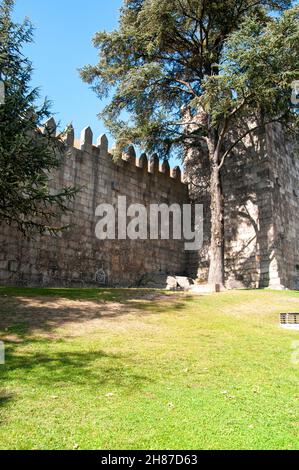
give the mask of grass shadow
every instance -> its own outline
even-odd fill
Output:
[[[55,390],[74,385],[78,386],[89,387],[93,389],[105,386],[124,388],[128,390],[137,390],[151,381],[150,377],[136,373],[133,363],[128,355],[109,354],[100,349],[84,350],[85,345],[74,345],[62,340],[49,342],[49,339],[26,339],[23,342],[20,349],[19,344],[8,342],[6,346],[6,363],[1,368],[1,386],[9,385],[13,377],[33,387],[47,387]],[[3,406],[11,399],[12,395],[0,394],[0,402]]]
[[[0,408],[5,406],[9,402],[13,399],[13,394],[11,393],[4,392],[0,390]]]
[[[4,336],[15,335],[23,337],[37,331],[51,333],[56,329],[71,323],[83,324],[86,322],[106,320],[111,320],[133,314],[138,318],[147,315],[157,315],[169,311],[177,311],[182,310],[188,297],[181,297],[177,294],[171,294],[164,291],[147,289],[44,289],[10,288],[0,288],[0,330]]]

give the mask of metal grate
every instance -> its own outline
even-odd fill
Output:
[[[299,313],[281,313],[280,316],[280,323],[282,327],[297,329],[299,329]]]

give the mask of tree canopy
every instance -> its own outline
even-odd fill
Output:
[[[82,79],[91,84],[100,98],[112,93],[112,98],[101,114],[106,124],[115,136],[118,143],[118,152],[131,141],[143,145],[148,151],[158,151],[161,156],[168,156],[174,146],[190,139],[190,135],[186,136],[182,120],[182,109],[190,108],[192,117],[197,114],[200,106],[209,116],[208,122],[219,133],[226,116],[242,105],[242,110],[252,112],[252,104],[256,107],[263,101],[263,107],[275,114],[276,110],[273,104],[280,92],[286,97],[290,97],[290,85],[295,76],[296,65],[298,61],[298,47],[296,21],[299,11],[288,12],[281,21],[273,16],[273,11],[281,12],[292,5],[290,1],[225,0],[221,1],[191,0],[127,0],[122,10],[119,28],[111,33],[99,32],[94,36],[94,44],[99,50],[99,64],[84,67],[81,71]],[[281,55],[288,48],[289,54]],[[263,63],[265,56],[270,63]],[[248,81],[249,76],[255,80]],[[258,40],[259,47],[255,47]],[[244,95],[246,87],[246,100]]]

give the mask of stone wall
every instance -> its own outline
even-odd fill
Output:
[[[299,165],[298,152],[294,142],[287,141],[285,133],[279,125],[269,125],[265,132],[248,137],[244,143],[235,150],[227,160],[222,173],[222,183],[224,195],[225,218],[224,223],[225,245],[225,273],[227,288],[260,287],[286,288],[299,289],[299,245],[298,241],[299,225]],[[207,281],[210,237],[209,169],[207,152],[204,148],[200,151],[189,152],[186,158],[186,171],[190,184],[190,196],[192,200],[203,204],[205,216],[204,225],[204,247],[199,253],[189,252],[188,257],[189,275],[197,277],[203,283]]]
[[[182,204],[188,201],[187,186],[181,182],[180,168],[176,168],[171,173],[167,162],[160,167],[158,156],[153,156],[149,162],[144,154],[137,162],[134,149],[130,148],[129,152],[119,163],[114,163],[112,156],[108,151],[108,143],[105,136],[99,138],[96,146],[92,145],[93,137],[89,127],[82,131],[80,142],[75,143],[78,148],[74,148],[74,137],[72,129],[66,137],[70,149],[63,158],[61,167],[57,173],[52,175],[51,186],[53,190],[64,185],[82,187],[82,191],[75,198],[71,212],[61,216],[61,225],[71,225],[68,230],[57,237],[49,236],[36,236],[34,240],[27,240],[13,228],[5,224],[0,225],[0,284],[55,286],[90,286],[95,285],[126,286],[137,285],[142,276],[147,273],[158,272],[181,274],[185,272],[185,255],[183,242],[175,240],[98,240],[95,235],[95,226],[99,219],[95,215],[96,207],[101,203],[117,204],[118,196],[127,196],[127,204],[138,203],[147,206],[152,203],[177,203]],[[53,121],[47,126],[55,128]]]
[[[299,147],[298,142],[288,140],[283,130],[280,126],[270,126],[267,135],[268,152],[270,163],[270,177],[273,184],[272,196],[272,203],[274,219],[273,230],[276,243],[275,245],[273,267],[274,273],[277,265],[278,280],[274,280],[274,284],[280,284],[289,288],[299,290]]]
[[[176,168],[171,172],[166,162],[160,166],[158,156],[153,156],[150,161],[143,154],[137,162],[135,152],[132,147],[120,162],[115,163],[108,151],[108,143],[105,135],[99,138],[96,145],[92,145],[93,137],[89,127],[82,131],[80,142],[75,142],[72,129],[66,137],[69,148],[58,172],[52,175],[51,187],[55,190],[64,185],[83,187],[72,205],[73,212],[61,215],[61,224],[71,227],[57,237],[45,236],[28,241],[12,227],[5,224],[0,225],[0,284],[56,286],[86,286],[99,285],[122,286],[136,286],[145,274],[160,273],[175,275],[186,274],[204,284],[207,280],[209,261],[210,224],[209,166],[206,148],[188,151],[185,162],[188,185],[182,183],[180,169]],[[225,276],[227,288],[264,287],[299,289],[299,169],[298,146],[288,140],[280,125],[271,125],[263,132],[251,136],[231,154],[223,168],[222,181],[225,204],[224,232],[225,236]],[[116,206],[119,196],[126,196],[128,205],[138,203],[147,207],[151,204],[184,204],[190,200],[204,205],[204,246],[199,252],[184,252],[184,241],[170,240],[98,240],[95,235],[95,229],[98,219],[95,215],[96,207],[101,203],[111,203]],[[53,121],[47,124],[55,132],[56,127]]]

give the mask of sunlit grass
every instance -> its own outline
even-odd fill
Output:
[[[299,426],[298,405],[299,391],[298,387],[299,365],[295,350],[299,335],[297,331],[285,331],[279,327],[278,314],[283,311],[299,311],[299,293],[288,292],[252,291],[233,292],[201,297],[177,296],[147,298],[147,291],[58,289],[34,290],[0,288],[1,314],[7,313],[5,306],[7,301],[11,321],[1,333],[6,345],[6,366],[0,366],[0,449],[178,449],[298,449]],[[100,315],[82,321],[76,316],[73,321],[58,324],[48,321],[43,333],[40,323],[37,332],[31,324],[32,317],[40,315],[46,308],[50,319],[54,308],[50,301],[50,297],[70,299],[69,309],[85,301],[96,303]],[[109,309],[110,303],[123,305],[118,314],[101,318],[102,308]],[[13,308],[24,308],[26,315],[23,322],[15,323]],[[21,302],[25,299],[36,299],[46,298],[37,308]],[[64,315],[64,309],[59,302],[59,314]],[[27,313],[32,308],[31,320]]]

